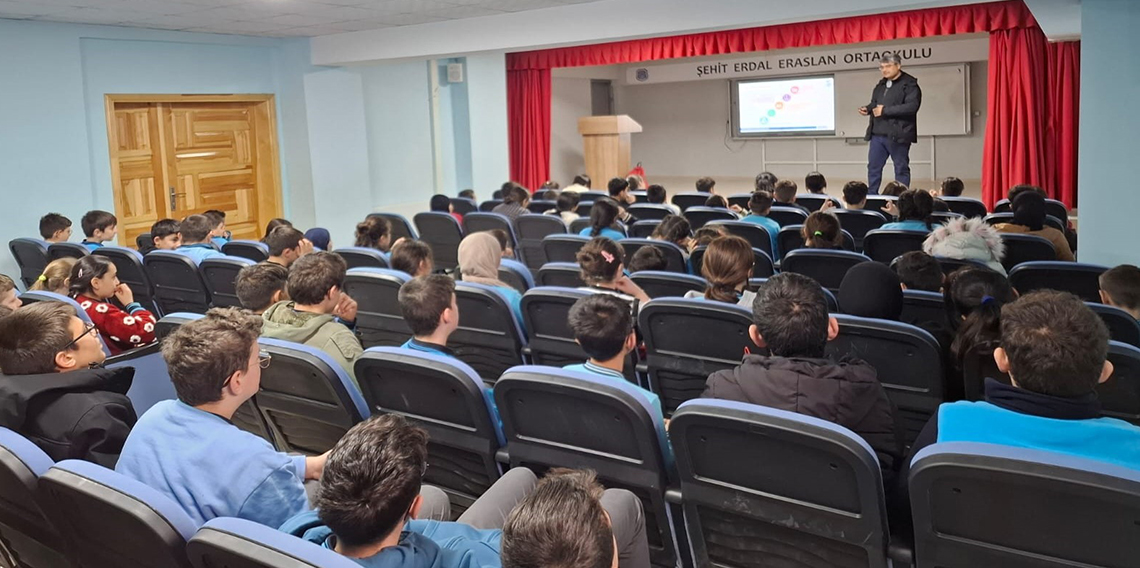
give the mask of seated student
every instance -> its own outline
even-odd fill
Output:
[[[706,226],[699,229],[692,233],[692,237],[689,241],[689,248],[690,252],[701,246],[708,246],[715,239],[728,235],[727,231],[722,227],[717,225]]]
[[[710,177],[702,177],[696,181],[695,186],[696,191],[702,193],[707,193],[711,194],[715,193],[715,187],[716,181]]]
[[[450,199],[446,195],[440,194],[436,194],[431,197],[429,204],[430,211],[435,212],[441,212],[450,214],[458,223],[462,224],[463,215],[455,212]]]
[[[767,171],[763,171],[756,175],[755,182],[758,189],[761,182],[769,184],[774,187],[780,180],[774,173]]]
[[[6,275],[0,274],[0,306],[6,307],[12,310],[16,310],[22,306],[22,302],[19,297],[14,280]]]
[[[1134,265],[1124,264],[1110,269],[1101,274],[1099,280],[1100,294],[1101,303],[1119,308],[1129,313],[1136,319],[1140,320],[1140,268]]]
[[[213,245],[210,235],[214,227],[213,222],[210,218],[203,215],[191,215],[183,219],[180,225],[180,230],[182,237],[182,244],[177,250],[189,257],[197,264],[208,258],[226,256]]]
[[[896,262],[894,267],[903,290],[915,290],[941,293],[943,284],[944,276],[940,265],[934,257],[921,251],[910,251],[900,256]]]
[[[774,183],[759,182],[755,191],[767,191],[773,195],[774,201],[774,205],[778,206],[795,208],[801,210],[806,214],[811,213],[807,208],[795,202],[795,200],[798,189],[795,183],[788,180],[784,180],[789,183],[778,184]],[[825,203],[833,203],[829,201]]]
[[[229,233],[226,229],[226,222],[225,224],[226,215],[224,211],[214,209],[203,212],[203,215],[209,219],[213,225],[213,229],[210,232],[210,241],[220,249],[225,244],[229,242]]]
[[[501,214],[509,218],[512,223],[521,215],[529,214],[528,206],[531,199],[531,194],[527,189],[516,183],[512,182],[507,182],[502,186],[503,203],[496,205],[492,210],[493,213]]]
[[[539,189],[545,191],[560,191],[560,185],[557,181],[551,180],[547,180],[541,185]]]
[[[262,336],[304,344],[323,351],[342,367],[355,383],[354,362],[364,352],[359,340],[350,328],[355,322],[358,304],[343,291],[347,268],[344,259],[332,252],[315,252],[298,259],[290,268],[286,284],[287,297],[266,309],[263,315]]]
[[[801,235],[804,241],[804,248],[843,250],[844,239],[839,221],[837,217],[821,211],[817,211],[808,216],[801,229]]]
[[[649,238],[653,240],[659,240],[671,242],[677,245],[687,252],[691,252],[694,245],[692,244],[693,236],[691,225],[687,219],[680,215],[666,215],[654,229]]]
[[[1035,191],[1023,190],[1011,201],[1011,208],[1013,212],[1012,222],[996,224],[993,228],[1001,233],[1024,234],[1039,236],[1049,240],[1055,247],[1056,260],[1065,261],[1074,261],[1075,257],[1065,236],[1064,232],[1053,227],[1045,225],[1047,214],[1045,207],[1045,198],[1042,194]]]
[[[433,252],[428,244],[420,240],[406,239],[392,247],[389,259],[389,263],[392,269],[402,271],[413,277],[425,276],[431,274],[434,268]]]
[[[475,201],[476,197],[475,191],[472,189],[464,189],[457,194],[458,197],[465,198]]]
[[[768,217],[774,202],[772,194],[766,191],[755,191],[749,199],[749,206],[750,214],[742,218],[741,221],[752,223],[763,227],[769,235],[772,254],[777,260],[780,256],[778,245],[778,234],[781,228],[779,223]]]
[[[400,287],[398,301],[405,321],[413,333],[413,337],[400,347],[433,354],[454,357],[453,351],[447,347],[447,339],[458,328],[459,314],[455,290],[455,281],[443,274],[433,274],[425,276],[413,278]]]
[[[626,275],[623,267],[624,251],[620,244],[606,237],[596,237],[584,245],[575,256],[580,267],[580,276],[586,285],[583,289],[594,292],[614,295],[631,304],[637,301],[643,303],[650,299],[644,291]]]
[[[723,209],[727,209],[735,213],[742,213],[743,209],[736,205],[730,205],[725,197],[720,195],[711,194],[703,206]]]
[[[921,189],[908,189],[899,195],[896,203],[889,203],[885,210],[887,214],[897,217],[897,221],[884,224],[881,228],[887,230],[906,230],[928,232],[933,230],[932,216],[934,205],[934,197],[926,191]]]
[[[568,225],[581,217],[576,211],[580,201],[581,196],[576,192],[562,191],[556,199],[556,208],[545,212],[545,214],[558,215]]]
[[[385,253],[389,252],[392,244],[392,230],[390,222],[385,218],[377,216],[369,216],[356,225],[354,246],[375,249]]]
[[[263,237],[262,242],[266,239],[273,230],[280,226],[285,226],[292,227],[293,225],[290,221],[282,218],[274,218],[267,223],[265,232]]]
[[[998,232],[981,218],[955,218],[935,228],[923,243],[923,251],[933,256],[976,261],[984,264],[992,270],[1005,276],[1006,272],[1001,260],[1004,255],[1004,246]]]
[[[111,213],[100,210],[93,210],[86,213],[81,219],[81,226],[86,237],[81,243],[90,250],[102,247],[104,242],[113,240],[117,234],[117,218]]]
[[[270,356],[261,353],[257,342],[261,319],[236,308],[211,308],[203,318],[182,324],[162,341],[162,353],[178,398],[159,402],[143,414],[127,439],[115,469],[119,473],[143,483],[178,503],[195,522],[202,524],[215,517],[238,517],[275,528],[295,514],[310,509],[303,481],[320,478],[327,456],[291,456],[274,450],[270,443],[231,424],[234,413],[260,389],[261,370],[270,364]]]
[[[304,234],[304,238],[312,244],[313,250],[322,251],[332,251],[331,235],[327,229],[318,227],[308,229]]]
[[[839,289],[838,300],[843,309],[843,313],[860,317],[894,321],[898,321],[903,310],[903,298],[902,287],[898,275],[885,264],[877,262],[864,262],[851,267],[844,276]]]
[[[704,292],[690,291],[685,294],[685,298],[702,298],[709,300],[735,304],[751,308],[756,294],[745,289],[753,270],[755,259],[751,245],[743,238],[736,236],[724,236],[713,240],[708,246],[702,259],[701,274],[708,282],[708,287]]]
[[[590,212],[590,226],[580,230],[579,235],[595,237],[599,236],[617,240],[625,238],[624,234],[612,228],[617,221],[621,211],[617,203],[611,199],[603,198],[594,202]]]
[[[498,240],[488,232],[477,232],[468,235],[460,242],[457,255],[462,281],[492,286],[505,301],[521,327],[523,323],[521,308],[522,295],[519,291],[499,279],[499,268],[502,257],[502,251]]]
[[[150,233],[151,235],[151,246],[145,251],[141,250],[139,251],[144,254],[154,250],[176,250],[182,246],[181,224],[177,220],[168,218],[159,220],[152,225]]]
[[[314,250],[314,245],[304,237],[300,231],[291,226],[279,226],[269,233],[264,240],[269,249],[269,256],[266,262],[280,265],[286,268],[290,266],[298,259]]]
[[[827,186],[826,178],[821,173],[812,171],[805,176],[805,186],[811,194],[825,194]]]
[[[433,489],[422,485],[423,474],[427,467],[428,433],[400,415],[384,414],[369,419],[352,427],[330,452],[322,474],[315,511],[304,512],[288,521],[279,529],[338,553],[365,567],[388,568],[469,568],[496,567],[500,565],[498,549],[502,527],[510,510],[532,491],[537,482],[535,475],[526,468],[512,468],[454,522],[421,519],[428,508],[420,489]],[[435,489],[442,500],[446,506],[446,495]]]
[[[627,225],[631,224],[637,220],[637,219],[626,211],[625,207],[636,202],[630,191],[632,191],[629,180],[619,178],[614,178],[609,181],[608,188],[609,198],[619,205],[618,219]]]
[[[97,328],[112,355],[155,341],[155,316],[134,300],[132,291],[128,285],[118,282],[116,265],[103,256],[89,255],[78,260],[72,270],[70,277],[70,294],[80,305]],[[117,300],[123,309],[110,302],[111,297]]]
[[[589,176],[585,174],[575,175],[572,181],[572,184],[562,189],[562,193],[570,192],[575,193],[579,193],[591,190],[591,180]]]
[[[68,296],[70,292],[70,276],[77,259],[65,257],[54,260],[49,263],[37,280],[30,288],[31,291],[46,291]],[[21,301],[13,295],[14,303],[5,296],[4,300],[0,301],[0,305],[6,305],[19,307]],[[3,289],[5,276],[0,275],[0,289]]]
[[[880,195],[887,196],[893,196],[897,197],[909,189],[905,184],[897,181],[891,181],[884,185],[883,189],[880,191]]]
[[[39,232],[44,241],[49,243],[68,242],[72,233],[72,222],[66,217],[57,213],[49,213],[40,218],[39,224]]]
[[[271,306],[278,302],[289,299],[286,289],[286,283],[289,273],[287,268],[275,263],[265,262],[243,267],[239,272],[235,281],[236,294],[242,307],[256,314],[260,315]]]
[[[894,423],[892,404],[878,379],[875,368],[861,360],[847,358],[838,362],[825,358],[825,344],[839,335],[839,323],[829,315],[823,289],[811,278],[796,273],[780,273],[767,280],[758,290],[753,306],[753,324],[748,331],[755,345],[770,350],[771,356],[746,354],[741,365],[734,369],[718,371],[710,375],[702,397],[746,402],[804,414],[836,423],[851,430],[865,439],[878,456],[886,487],[897,470],[902,448]]]
[[[644,271],[663,271],[667,269],[668,263],[666,258],[663,252],[657,248],[652,246],[643,246],[636,251],[630,260],[629,267],[629,271],[633,273]]]
[[[950,176],[944,179],[941,183],[939,195],[946,197],[960,197],[964,191],[964,183],[959,178]]]
[[[682,210],[676,205],[668,202],[667,190],[661,185],[654,184],[647,187],[646,196],[648,204],[662,205],[670,209],[674,215],[680,215]]]
[[[72,307],[63,302],[35,302],[0,319],[0,367],[4,374],[0,379],[0,425],[13,430],[31,440],[54,460],[80,459],[113,468],[136,417],[132,404],[126,396],[134,374],[134,367],[101,368],[105,355],[94,329],[80,320]]]
[[[860,181],[849,181],[844,186],[842,192],[843,205],[845,209],[854,210],[864,209],[866,204],[867,195],[869,190],[867,184]],[[830,208],[829,204],[825,204],[823,208]]]
[[[498,228],[485,231],[496,239],[500,246],[500,254],[501,258],[514,259],[514,251],[511,246],[510,237],[505,229]]]
[[[947,276],[944,294],[948,322],[953,336],[949,351],[949,363],[948,367],[957,377],[961,376],[965,357],[974,349],[992,349],[1000,337],[1001,329],[1000,314],[1003,306],[1014,301],[1018,296],[1004,275],[982,268],[962,268]],[[947,381],[955,387],[954,391],[960,390],[961,379]]]
[[[604,489],[591,470],[572,470],[555,468],[549,471],[532,492],[511,511],[503,528],[500,548],[502,568],[649,568],[650,560],[643,508],[639,499],[630,491],[622,489]]]

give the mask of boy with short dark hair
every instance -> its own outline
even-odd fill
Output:
[[[869,189],[866,183],[858,181],[849,181],[844,186],[842,191],[844,204],[845,208],[851,210],[863,209],[865,206]]]
[[[629,262],[628,268],[630,272],[651,271],[661,271],[666,269],[668,264],[663,252],[655,246],[643,246],[635,252]]]
[[[647,202],[650,204],[663,205],[667,207],[672,211],[674,215],[681,215],[680,208],[676,205],[668,202],[668,198],[666,188],[658,184],[648,185],[646,193]]]
[[[226,212],[212,208],[212,210],[208,210],[203,213],[214,225],[214,227],[209,234],[211,242],[219,248],[230,241],[226,227]]]
[[[402,239],[392,247],[389,257],[389,263],[392,269],[402,271],[413,277],[429,275],[433,272],[434,267],[433,252],[430,246],[421,240]]]
[[[1106,271],[1099,276],[1100,294],[1101,302],[1107,305],[1117,307],[1128,312],[1136,319],[1140,320],[1140,268],[1134,265],[1126,264],[1117,266]]]
[[[826,179],[822,173],[813,171],[805,176],[805,187],[808,189],[809,193],[816,194],[824,194],[827,186]]]
[[[66,217],[57,213],[49,213],[40,218],[39,224],[39,232],[44,241],[50,243],[67,242],[72,234],[72,222]]]
[[[273,229],[262,241],[269,247],[269,256],[266,262],[277,264],[287,268],[304,255],[313,252],[313,244],[305,238],[303,233],[291,226],[280,226]]]
[[[0,274],[0,306],[6,307],[12,310],[16,310],[22,306],[22,302],[19,298],[17,293],[15,281],[6,275]]]
[[[568,315],[568,322],[575,339],[589,358],[585,363],[563,366],[568,370],[598,375],[623,383],[627,383],[623,373],[624,365],[628,356],[638,345],[630,303],[610,294],[594,294],[575,301]],[[633,386],[641,391],[663,420],[661,403],[657,394],[638,386]]]
[[[901,282],[902,290],[917,290],[941,293],[944,279],[943,273],[940,265],[934,257],[921,251],[910,251],[900,256],[895,265],[895,270]]]
[[[950,176],[944,179],[941,184],[941,190],[940,195],[946,197],[960,197],[964,191],[964,183],[959,178]]]
[[[113,240],[117,234],[117,218],[111,213],[100,210],[93,210],[86,213],[81,219],[81,224],[85,237],[82,244],[92,251],[103,246],[103,242]]]
[[[319,479],[328,454],[309,457],[278,453],[268,442],[231,424],[233,413],[260,390],[261,370],[270,364],[270,357],[260,352],[257,340],[262,319],[235,308],[213,308],[202,318],[181,325],[162,342],[162,353],[178,398],[159,402],[143,415],[127,440],[115,471],[144,483],[178,503],[198,525],[216,517],[238,517],[275,528],[294,515],[310,508],[303,481]]]
[[[265,262],[243,267],[239,272],[235,282],[236,294],[242,307],[256,314],[260,315],[272,305],[280,301],[290,299],[285,289],[289,272],[286,268],[277,264]]]
[[[774,202],[773,194],[763,190],[757,190],[750,196],[749,203],[750,214],[740,220],[761,226],[768,234],[773,258],[780,258],[778,243],[778,234],[781,227],[779,223],[768,217]]]
[[[556,200],[556,208],[555,213],[559,215],[565,223],[569,224],[581,217],[576,211],[581,199],[580,193],[574,192],[562,191]]]
[[[177,250],[189,257],[197,264],[208,258],[225,256],[213,246],[210,235],[217,226],[209,217],[202,215],[189,215],[180,224],[180,230],[182,237],[182,244]]]
[[[458,328],[459,314],[455,292],[455,282],[450,277],[440,274],[432,274],[425,276],[414,278],[402,285],[398,294],[398,299],[404,319],[412,331],[413,337],[404,343],[401,347],[431,354],[455,357],[454,352],[447,347],[448,337]]]
[[[795,202],[798,189],[795,183],[789,180],[783,180],[775,184],[760,183],[763,187],[758,188],[757,191],[767,191],[767,187],[770,185],[772,194],[774,199],[774,205],[780,206],[797,208],[807,214],[810,212],[807,208]]]
[[[704,193],[715,193],[715,189],[716,181],[710,177],[701,177],[695,183],[695,188],[697,192]]]
[[[476,195],[473,189],[464,189],[458,193],[458,197],[467,198],[467,199],[476,200]]]
[[[149,252],[152,250],[176,250],[182,245],[181,226],[177,220],[168,218],[159,220],[153,224],[150,231],[152,242],[152,247],[142,253]]]

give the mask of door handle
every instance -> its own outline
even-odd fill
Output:
[[[175,187],[171,186],[169,189],[169,207],[171,212],[175,211],[177,207],[177,196],[184,196],[187,194],[183,192],[177,192]]]

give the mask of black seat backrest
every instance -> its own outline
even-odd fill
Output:
[[[387,256],[382,252],[373,248],[352,246],[354,247],[345,247],[336,249],[332,251],[342,257],[349,269],[358,268],[389,268],[389,262]]]
[[[972,198],[960,197],[948,197],[944,196],[939,198],[945,202],[951,211],[965,216],[969,218],[978,217],[985,217],[988,213],[985,204],[978,200]]]
[[[503,203],[503,200],[499,198],[489,200],[485,201],[479,204],[478,211],[481,212],[491,212],[494,208]]]
[[[700,192],[687,192],[674,194],[671,199],[671,203],[679,207],[683,212],[692,207],[703,207],[707,201],[711,194]]]
[[[863,209],[881,213],[889,219],[894,219],[885,212],[885,208],[892,203],[896,203],[898,198],[896,196],[876,195],[868,195]]]
[[[265,243],[249,240],[231,240],[222,245],[222,251],[225,255],[246,258],[255,262],[263,262],[269,259],[269,248]]]
[[[416,239],[417,235],[410,222],[402,215],[392,213],[381,212],[377,213],[370,213],[368,217],[379,217],[388,220],[391,226],[391,242],[394,243],[401,238]]]
[[[577,225],[578,231],[584,226],[588,226],[588,220],[593,206],[593,201],[581,201],[574,211],[581,217],[571,224],[571,232],[576,232],[574,223],[586,222],[587,225]]]
[[[569,228],[560,216],[550,215],[522,215],[516,220],[519,236],[519,248],[522,252],[522,256],[528,268],[536,270],[549,261],[543,249],[542,241],[546,236],[560,234],[567,234]]]
[[[795,204],[799,205],[806,208],[811,212],[819,211],[824,203],[829,200],[835,202],[837,207],[842,207],[842,204],[836,198],[820,194],[799,194],[795,196]]]
[[[57,243],[53,243],[48,246],[48,253],[49,261],[61,258],[74,258],[78,259],[90,254],[90,250],[83,244],[71,242],[61,242]]]
[[[236,281],[238,274],[242,268],[256,264],[252,260],[240,257],[226,256],[205,259],[198,265],[212,299],[213,305],[217,307],[242,307],[241,303],[236,294]]]
[[[155,250],[144,256],[143,263],[154,289],[155,302],[163,314],[182,312],[205,313],[211,305],[211,298],[197,265],[187,256],[175,251]]]
[[[749,204],[752,194],[750,193],[741,193],[739,194],[734,194],[727,197],[726,199],[730,207],[735,205],[747,212],[749,211]]]
[[[816,249],[799,249],[792,251],[785,255],[781,265],[781,272],[794,272],[806,275],[813,278],[825,288],[837,292],[844,276],[850,268],[861,262],[868,262],[872,260],[864,255],[848,251]]]
[[[1129,313],[1119,308],[1098,303],[1086,301],[1086,305],[1101,317],[1108,329],[1112,340],[1131,345],[1140,347],[1140,323]]]
[[[984,219],[987,224],[994,225],[1005,223],[1011,223],[1013,220],[1013,212],[996,212],[985,217]],[[1052,215],[1046,215],[1044,224],[1063,232],[1066,230],[1064,222],[1060,219]]]
[[[990,267],[983,263],[978,261],[967,259],[957,259],[948,257],[936,256],[936,259],[939,263],[944,275],[948,275],[959,269],[968,267],[971,268],[978,268],[989,269]]]
[[[627,207],[627,211],[632,215],[639,220],[662,220],[667,216],[673,214],[673,210],[663,205],[657,204],[646,204],[635,204]]]
[[[424,212],[414,215],[414,220],[422,241],[428,244],[432,251],[434,267],[441,270],[451,270],[458,266],[458,246],[465,234],[459,223],[451,214],[442,212]]]
[[[868,232],[879,228],[887,222],[886,216],[876,211],[837,209],[833,211],[839,220],[842,228],[852,234],[855,240],[856,249],[861,251],[863,239]]]
[[[48,256],[48,243],[39,239],[25,238],[19,238],[9,241],[9,249],[20,269],[20,277],[26,290],[32,286],[43,272],[50,260]]]
[[[1010,384],[1010,377],[998,368],[993,356],[994,349],[998,346],[996,342],[986,342],[974,346],[962,356],[961,364],[962,374],[962,384],[960,388],[963,398],[971,401],[984,400],[984,387],[985,379],[990,378],[1005,384]]]
[[[497,417],[488,406],[488,399],[483,382],[472,368],[458,359],[399,348],[379,347],[367,350],[355,363],[356,374],[364,398],[372,414],[396,414],[406,417],[428,432],[428,468],[423,482],[439,487],[448,493],[453,505],[464,511],[498,479],[501,470],[494,457],[503,440]]]
[[[510,218],[502,214],[486,212],[476,212],[464,216],[463,221],[463,231],[466,236],[473,233],[498,229],[505,231],[508,236],[508,242],[514,249],[518,250],[518,241]]]
[[[1035,261],[1051,261],[1056,259],[1056,253],[1054,245],[1047,239],[1035,235],[1002,233],[1000,237],[1005,248],[1005,253],[1001,264],[1010,272],[1019,264]]]
[[[685,209],[683,214],[688,221],[694,231],[713,221],[722,220],[734,221],[739,218],[732,211],[723,208],[699,206],[694,206]]]
[[[4,551],[13,557],[17,568],[46,568],[69,565],[63,554],[64,543],[55,528],[47,519],[36,498],[36,494],[39,478],[54,464],[53,460],[32,442],[14,431],[0,427],[0,544],[0,557],[4,557]]]
[[[233,517],[218,517],[207,521],[186,545],[186,552],[194,568],[307,568],[358,568],[358,564],[334,551],[255,522]]]
[[[345,281],[345,292],[357,302],[358,306],[356,325],[356,332],[365,348],[376,346],[400,346],[412,337],[412,331],[404,320],[398,299],[398,293],[401,286],[410,279],[409,275],[396,270],[369,268],[358,268],[348,270]]]
[[[867,362],[876,369],[878,378],[897,408],[895,423],[901,426],[907,443],[911,444],[944,399],[944,373],[939,343],[929,332],[912,325],[896,322],[836,314],[839,325],[839,336],[827,344],[827,353],[837,360],[846,356],[852,356]]]
[[[493,384],[506,369],[523,363],[522,354],[527,340],[507,300],[497,292],[494,287],[468,282],[457,282],[456,295],[460,318],[458,329],[449,337],[448,344],[454,351],[456,356],[475,369],[486,384]]]
[[[622,239],[620,243],[625,253],[624,265],[628,267],[635,253],[643,247],[649,246],[657,249],[662,252],[666,261],[665,271],[686,274],[688,270],[685,252],[682,248],[671,242],[657,240],[633,238]]]
[[[944,299],[942,293],[908,289],[903,291],[903,308],[899,321],[928,330],[930,326],[946,328],[949,324]]]
[[[129,248],[114,246],[104,246],[95,250],[92,254],[103,256],[115,264],[117,271],[117,278],[131,289],[136,301],[157,315],[161,315],[161,311],[154,312],[159,308],[155,303],[153,286],[143,264],[144,256]]]
[[[530,360],[537,365],[560,367],[585,361],[588,357],[575,340],[574,335],[568,324],[568,315],[573,304],[581,298],[591,296],[593,292],[569,287],[545,285],[527,291],[522,297],[521,306],[525,326],[528,333]]]
[[[523,293],[535,286],[532,271],[520,262],[509,259],[501,259],[498,271],[499,280],[509,285],[520,293]]]
[[[543,214],[548,211],[553,209],[557,210],[557,203],[553,200],[540,200],[536,199],[529,202],[527,208],[532,214]]]
[[[1048,260],[1021,262],[1009,272],[1010,284],[1022,295],[1035,290],[1050,289],[1070,292],[1088,302],[1100,302],[1099,278],[1109,267],[1083,263]],[[1004,240],[1007,235],[1002,235]]]
[[[878,229],[867,232],[863,241],[863,252],[874,261],[889,264],[896,258],[907,252],[923,250],[923,244],[930,233],[922,231],[887,229]]]
[[[803,212],[800,208],[785,206],[773,206],[769,212],[768,217],[774,220],[783,228],[792,225],[801,225],[806,221],[808,214]]]
[[[652,298],[671,297],[683,297],[686,293],[693,291],[703,293],[709,283],[703,278],[698,276],[665,271],[640,271],[631,274],[630,278]]]
[[[629,237],[634,238],[649,238],[656,229],[660,222],[659,220],[639,220],[631,225],[628,230]]]
[[[939,225],[947,223],[952,220],[959,218],[965,218],[965,216],[958,213],[941,211],[935,211],[931,213],[931,221],[935,228]]]
[[[177,328],[185,323],[202,318],[204,315],[199,313],[179,312],[180,313],[166,314],[156,323],[155,332],[157,341],[160,342]]]
[[[785,565],[866,568],[887,566],[888,535],[882,478],[875,454],[858,435],[833,423],[805,415],[745,403],[704,399],[687,402],[672,416],[669,431],[677,459],[686,524],[697,566],[768,566],[763,560],[745,561],[741,555],[745,548],[755,555],[790,558],[811,550],[810,560],[790,561]]]
[[[478,211],[478,205],[475,200],[469,198],[459,197],[452,197],[450,200],[454,212],[461,215],[465,215],[469,213]]]
[[[580,209],[578,212],[580,217],[571,222],[569,226],[569,233],[572,235],[579,235],[583,229],[590,227],[590,220],[587,212],[584,216]]]
[[[1102,415],[1125,420],[1140,427],[1140,348],[1115,341],[1110,341],[1108,359],[1114,366],[1114,370],[1108,381],[1097,385],[1097,394],[1102,406]]]
[[[591,202],[591,203],[600,199],[609,197],[608,191],[584,191],[579,194],[580,200],[582,202]]]
[[[579,264],[568,262],[549,262],[537,271],[536,284],[541,287],[548,287],[553,286],[560,287],[575,288],[585,286],[584,282],[581,278]]]
[[[791,225],[783,226],[777,236],[777,241],[781,254],[781,262],[789,251],[803,248],[805,244],[802,234],[802,224]],[[845,230],[841,229],[843,240],[842,246],[844,250],[851,251],[855,251],[855,241],[853,236]]]
[[[666,416],[685,401],[699,397],[705,387],[706,380],[712,372],[737,366],[747,352],[758,350],[747,334],[752,321],[751,311],[744,307],[701,299],[661,298],[642,304],[638,316],[638,329],[644,338],[646,349],[646,360],[651,388],[661,399]],[[676,330],[686,330],[683,334]]]
[[[773,257],[772,244],[772,239],[765,228],[755,223],[740,221],[722,221],[710,221],[706,226],[715,226],[725,229],[729,234],[741,237],[748,241],[752,247],[763,251],[771,258]]]
[[[553,262],[564,262],[577,263],[576,254],[585,244],[591,240],[590,237],[575,234],[557,235],[546,236],[542,241],[542,247],[545,253],[548,263]]]
[[[754,263],[751,278],[767,278],[773,275],[775,271],[773,262],[767,253],[757,248],[753,248]],[[695,248],[689,256],[689,261],[694,275],[702,275],[703,257],[708,247],[706,244]]]
[[[634,190],[629,193],[634,197],[636,203],[648,203],[648,196],[646,190]]]

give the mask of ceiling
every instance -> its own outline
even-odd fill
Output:
[[[168,30],[280,37],[308,37],[470,18],[592,2],[598,0],[0,0],[0,18],[9,19],[111,25]]]

